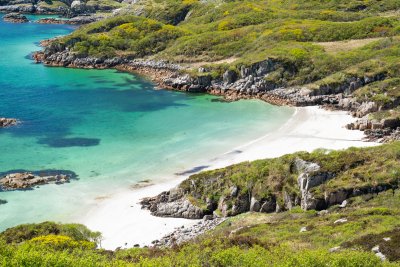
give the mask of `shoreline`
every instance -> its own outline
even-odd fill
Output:
[[[378,143],[361,141],[365,137],[364,132],[344,129],[344,125],[356,120],[344,111],[329,111],[315,106],[313,107],[298,107],[290,119],[282,126],[274,131],[233,149],[217,157],[204,162],[204,165],[210,165],[205,170],[220,168],[244,161],[249,161],[266,158],[271,158],[298,151],[312,151],[318,148],[333,149],[344,149],[352,146],[361,147],[377,145]],[[76,221],[87,225],[90,229],[102,232],[104,239],[101,246],[106,249],[127,248],[132,247],[137,244],[141,246],[150,245],[153,240],[158,240],[172,232],[178,227],[189,227],[201,221],[177,218],[153,217],[148,210],[142,210],[139,202],[142,198],[156,195],[175,187],[190,175],[172,175],[167,179],[156,184],[132,191],[127,189],[119,192],[106,199],[102,200],[83,217]]]

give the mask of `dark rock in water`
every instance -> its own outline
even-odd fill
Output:
[[[0,199],[0,205],[5,204],[9,203],[5,200]]]
[[[94,146],[99,145],[100,141],[100,139],[94,138],[46,138],[39,140],[38,143],[43,144],[45,144],[51,147],[59,148],[68,147],[83,147]]]
[[[36,23],[43,24],[66,24],[68,20],[64,20],[55,18],[44,18],[37,20]]]
[[[5,127],[16,125],[18,122],[18,120],[17,119],[9,118],[0,118],[0,128]]]
[[[10,13],[5,15],[4,14],[3,20],[8,22],[19,23],[25,23],[30,21],[23,15],[18,13]]]
[[[76,175],[72,172],[66,173],[62,173],[55,171],[32,172],[28,172],[16,172],[5,174],[0,174],[0,189],[5,191],[14,190],[30,189],[36,186],[46,184],[52,183],[61,184],[69,182],[71,178],[76,178]]]

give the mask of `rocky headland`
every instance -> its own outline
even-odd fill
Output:
[[[57,174],[53,173],[47,173],[45,172],[40,174],[36,174],[31,172],[17,172],[15,173],[11,173],[7,174],[0,178],[0,189],[4,191],[17,190],[21,190],[30,189],[37,186],[52,183],[61,184],[69,182],[71,178],[73,178],[70,174],[66,174],[60,173]]]
[[[16,125],[17,123],[18,125],[18,120],[13,118],[0,118],[0,128],[2,128]]]
[[[251,211],[252,212],[270,213],[287,211],[299,206],[304,210],[325,210],[335,205],[346,206],[349,198],[366,195],[372,195],[389,190],[395,191],[398,187],[397,179],[379,181],[372,184],[355,183],[350,186],[327,186],[342,178],[346,170],[334,170],[313,161],[307,161],[297,156],[285,162],[289,171],[283,179],[288,175],[296,175],[296,184],[290,185],[283,181],[279,187],[288,188],[278,192],[269,187],[267,178],[259,185],[257,181],[247,182],[244,186],[230,180],[236,167],[241,171],[252,166],[243,164],[243,167],[233,165],[226,168],[191,176],[175,188],[160,194],[154,197],[146,198],[141,201],[142,208],[150,210],[152,215],[166,217],[175,217],[193,219],[211,219],[215,217],[228,217]],[[355,160],[354,163],[346,162],[343,165],[350,169],[357,168],[367,163],[363,160]],[[271,183],[279,184],[275,177]],[[354,164],[351,168],[349,164]]]

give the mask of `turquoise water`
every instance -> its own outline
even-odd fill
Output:
[[[28,58],[29,53],[39,49],[37,44],[40,40],[70,33],[74,28],[66,25],[16,24],[4,23],[0,17],[0,116],[19,118],[23,122],[16,127],[0,129],[0,173],[23,169],[34,171],[51,169],[74,171],[79,179],[63,185],[48,185],[29,191],[0,192],[0,198],[8,201],[7,205],[0,205],[0,230],[17,224],[47,220],[70,221],[84,213],[94,203],[96,197],[105,196],[144,179],[156,180],[166,178],[172,174],[204,164],[205,160],[215,157],[239,145],[261,136],[283,124],[293,113],[292,109],[275,107],[259,101],[242,101],[231,103],[217,102],[218,98],[207,95],[198,95],[154,89],[153,83],[136,76],[111,70],[83,70],[60,68],[51,68],[36,64]]]

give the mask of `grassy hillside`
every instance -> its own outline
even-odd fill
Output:
[[[348,199],[345,208],[338,205],[330,206],[326,211],[318,212],[314,210],[304,211],[298,207],[279,213],[245,213],[229,218],[215,229],[189,242],[169,248],[137,248],[109,251],[96,248],[102,239],[99,233],[93,233],[83,226],[74,224],[60,225],[48,222],[40,224],[23,225],[9,229],[0,234],[0,266],[7,266],[305,266],[400,266],[400,190],[394,188],[383,192],[372,192]],[[327,153],[320,151],[312,153],[299,153],[274,159],[241,164],[211,172],[205,172],[191,177],[192,180],[203,179],[203,187],[196,191],[200,194],[216,194],[230,188],[231,183],[247,185],[250,178],[258,188],[257,194],[279,192],[282,185],[293,179],[288,162],[299,156],[319,163],[322,171],[336,172],[337,176],[326,184],[325,190],[377,184],[388,181],[397,182],[400,156],[400,144],[396,144],[364,149],[352,149]],[[219,186],[209,186],[207,178],[219,173],[215,181],[220,181]],[[386,258],[383,262],[372,250],[376,245]],[[269,187],[274,184],[274,191]]]
[[[398,245],[400,241],[400,192],[396,190],[395,194],[388,192],[373,196],[352,198],[348,207],[341,209],[336,206],[330,208],[327,214],[319,215],[314,211],[304,212],[298,209],[278,214],[246,213],[227,220],[216,229],[193,241],[173,248],[136,248],[112,252],[96,248],[89,235],[79,235],[74,229],[83,228],[78,225],[69,226],[70,231],[56,233],[47,229],[50,223],[36,225],[22,226],[8,230],[0,235],[0,266],[7,266],[261,266],[381,266],[400,266],[400,251]],[[384,263],[370,250],[378,244],[381,251],[387,259]],[[10,234],[16,234],[23,239],[9,238]],[[348,219],[343,223],[335,223],[336,219]],[[329,252],[333,247],[338,247],[335,252]],[[382,238],[391,238],[387,242]],[[306,231],[299,231],[305,227]]]
[[[136,4],[123,8],[118,15],[90,25],[82,27],[70,35],[55,42],[53,47],[67,47],[79,57],[93,56],[103,58],[115,57],[159,59],[182,64],[192,76],[210,75],[215,79],[220,79],[226,70],[232,70],[239,74],[242,67],[269,59],[279,63],[277,68],[265,75],[264,80],[273,87],[295,87],[304,86],[318,94],[328,94],[332,91],[341,91],[353,81],[361,80],[366,81],[354,94],[358,102],[373,101],[377,104],[379,110],[391,110],[391,115],[377,113],[376,117],[398,117],[400,71],[400,2],[393,0],[356,0],[350,1],[338,0],[322,1],[316,0],[230,1],[216,0],[210,1],[182,0],[141,0]],[[197,72],[199,66],[205,67],[201,73]]]

